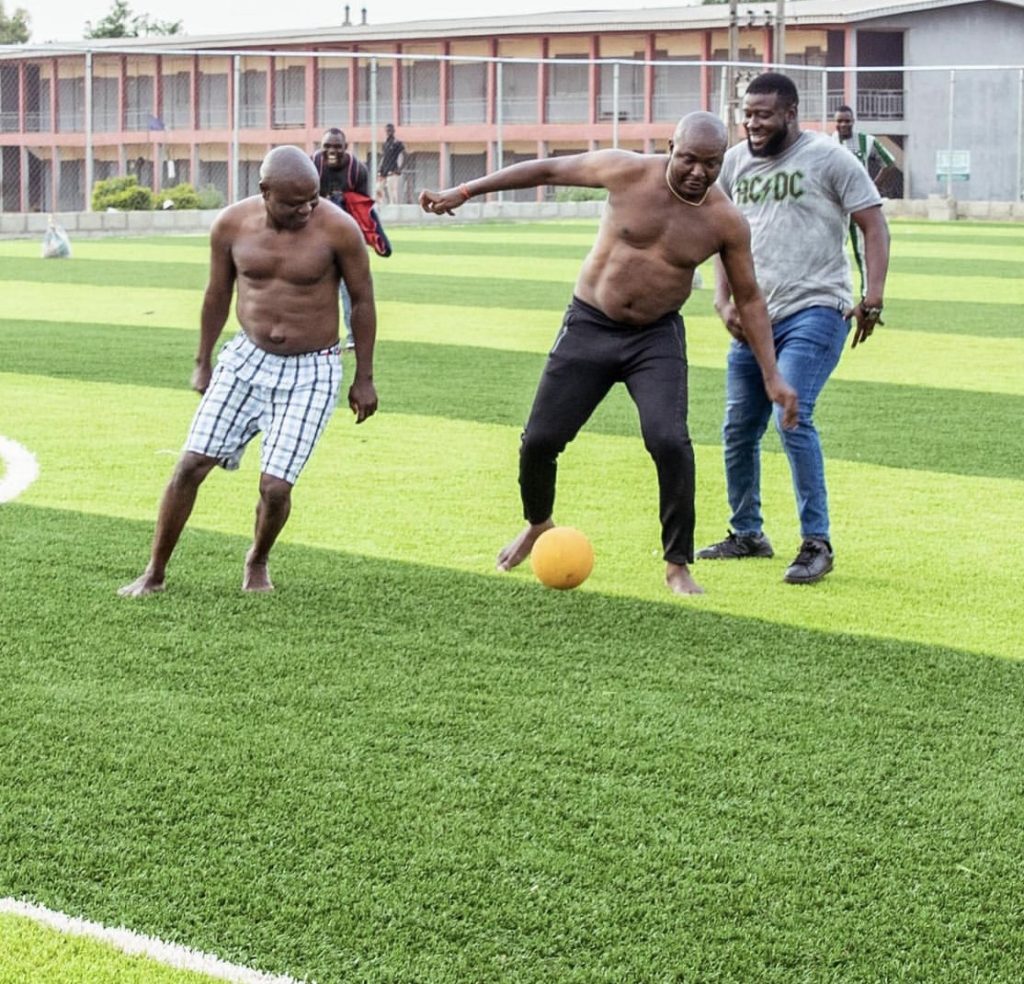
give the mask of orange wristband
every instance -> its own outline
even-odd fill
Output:
[[[472,196],[472,194],[469,189],[467,183],[461,183],[458,187],[459,192],[463,195],[464,200],[468,201]]]

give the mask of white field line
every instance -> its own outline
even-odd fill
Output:
[[[275,975],[228,963],[215,956],[175,944],[138,934],[124,927],[112,928],[70,916],[27,902],[8,897],[0,899],[0,913],[24,917],[65,934],[86,937],[110,945],[130,956],[143,956],[176,969],[204,974],[217,979],[243,984],[303,984],[290,976]]]
[[[35,481],[39,472],[38,464],[34,455],[16,441],[0,435],[0,459],[5,469],[0,475],[0,503],[10,501],[16,498]]]

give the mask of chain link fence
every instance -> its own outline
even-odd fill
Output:
[[[401,202],[413,202],[420,188],[453,185],[515,161],[613,146],[645,153],[664,150],[678,118],[700,108],[720,114],[741,138],[739,107],[744,86],[764,65],[753,62],[700,61],[694,56],[590,60],[559,53],[546,59],[340,53],[163,51],[158,53],[55,51],[46,57],[16,57],[9,48],[0,55],[0,210],[9,211],[88,211],[96,182],[127,176],[153,191],[157,208],[169,189],[188,182],[207,208],[257,193],[259,163],[273,146],[292,143],[313,152],[327,126],[345,129],[352,152],[376,173],[386,124],[393,123],[407,150],[397,194]],[[888,195],[921,198],[936,194],[964,199],[1014,201],[1022,198],[1022,143],[1024,127],[1024,68],[1016,66],[842,69],[813,64],[815,57],[795,56],[785,69],[799,86],[802,126],[828,132],[839,105],[853,105],[859,124],[881,138],[898,162],[898,178]],[[503,193],[506,200],[534,200],[555,194],[552,188]],[[1002,126],[990,126],[993,107],[999,107]]]

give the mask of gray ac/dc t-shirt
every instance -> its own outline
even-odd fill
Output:
[[[821,305],[845,310],[853,303],[849,262],[845,248],[849,213],[881,204],[881,197],[863,165],[854,156],[832,140],[809,131],[802,131],[795,142],[776,157],[754,157],[745,141],[734,146],[726,153],[718,184],[740,209],[750,225],[756,277],[766,301],[772,323],[809,307]]]

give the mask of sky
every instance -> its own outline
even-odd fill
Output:
[[[333,0],[329,4],[302,3],[297,10],[279,0],[248,0],[242,4],[213,0],[128,0],[133,14],[144,14],[156,21],[183,21],[184,33],[199,35],[236,32],[241,30],[268,31],[279,29],[313,28],[342,24],[345,2],[349,4],[353,21],[358,21],[365,6],[371,25],[411,20],[453,18],[482,15],[525,14],[573,10],[661,8],[684,5],[689,0]],[[113,0],[2,0],[8,15],[20,7],[30,14],[31,42],[82,40],[86,21],[97,23],[107,15],[113,6]],[[245,11],[241,16],[231,10]]]

